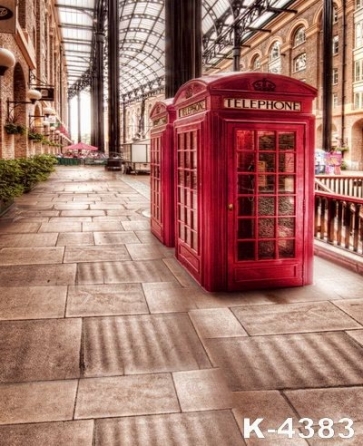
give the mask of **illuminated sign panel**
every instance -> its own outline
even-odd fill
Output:
[[[232,109],[247,109],[279,111],[284,111],[301,112],[301,103],[293,101],[274,100],[266,99],[230,98],[224,98],[224,107]]]
[[[184,117],[197,113],[206,109],[206,104],[205,100],[203,100],[198,102],[197,102],[190,105],[186,107],[179,110],[179,117]]]

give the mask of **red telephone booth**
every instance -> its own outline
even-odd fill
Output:
[[[301,286],[312,282],[313,245],[314,149],[314,117],[311,106],[317,92],[313,87],[289,77],[267,73],[234,73],[199,78],[189,81],[180,88],[174,99],[177,117],[174,123],[175,149],[177,153],[176,170],[176,257],[190,272],[203,287],[209,291]]]
[[[151,231],[161,242],[170,247],[175,246],[175,216],[174,193],[174,158],[173,135],[173,124],[175,117],[175,112],[172,99],[166,99],[168,100],[156,102],[150,113],[150,118],[152,122],[152,128],[150,132],[150,177],[151,199]]]

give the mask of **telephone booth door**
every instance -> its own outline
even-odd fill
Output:
[[[173,133],[173,122],[175,118],[175,112],[172,106],[172,99],[166,99],[168,100],[156,102],[150,114],[153,126],[150,132],[150,179],[151,201],[151,232],[165,245],[171,247],[175,245],[175,232],[174,177],[174,158]]]
[[[227,277],[229,290],[250,288],[282,286],[297,286],[309,283],[311,274],[306,259],[314,254],[303,251],[311,249],[310,235],[304,215],[305,197],[304,191],[306,170],[304,152],[305,125],[301,124],[255,123],[248,122],[228,125],[230,164],[228,171],[232,173],[228,180],[228,211],[227,215],[228,247],[228,268]],[[306,236],[309,232],[309,240]]]
[[[197,176],[197,167],[198,147],[200,143],[200,129],[198,125],[190,127],[186,126],[177,130],[176,137],[177,160],[176,163],[177,181],[176,202],[176,256],[195,277],[201,282],[201,269],[200,234],[198,185]]]

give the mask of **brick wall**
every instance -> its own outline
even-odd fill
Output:
[[[260,55],[262,64],[259,71],[269,72],[269,52],[274,41],[278,40],[281,44],[281,74],[289,76],[304,81],[318,89],[318,98],[314,101],[316,118],[316,147],[322,147],[322,94],[323,88],[322,81],[324,56],[322,45],[323,40],[322,27],[322,11],[323,3],[312,0],[299,0],[288,7],[297,10],[297,14],[286,13],[280,15],[265,27],[272,33],[258,32],[247,43],[250,47],[242,48],[241,55],[242,66],[247,70],[251,70],[253,58],[256,54]],[[350,150],[344,154],[347,161],[352,162],[353,167],[359,165],[363,170],[363,142],[362,138],[363,128],[362,112],[353,110],[353,59],[352,55],[354,47],[354,18],[355,4],[354,0],[346,0],[345,20],[344,19],[342,5],[338,3],[338,22],[333,25],[333,34],[339,36],[339,53],[333,57],[333,68],[338,68],[338,83],[332,86],[332,92],[338,95],[338,106],[332,109],[332,133],[338,134],[337,145],[347,145]],[[294,48],[293,41],[294,31],[301,25],[305,25],[306,33],[306,42]],[[306,69],[294,73],[293,64],[294,58],[305,51],[306,54]],[[346,56],[345,61],[343,59],[343,47],[344,35]],[[224,70],[230,70],[230,65],[224,66]],[[343,75],[345,69],[345,80]]]
[[[3,128],[8,118],[8,112],[7,99],[24,102],[28,101],[27,92],[36,83],[54,85],[56,94],[56,101],[49,103],[42,101],[37,102],[39,113],[42,114],[42,108],[49,106],[55,109],[64,121],[66,116],[67,104],[63,104],[64,109],[59,111],[59,76],[54,75],[64,61],[60,61],[59,33],[50,30],[57,30],[57,25],[55,21],[54,8],[55,0],[19,0],[18,15],[18,26],[16,35],[0,33],[0,47],[8,49],[14,54],[16,61],[16,66],[7,70],[4,76],[0,79],[1,83],[0,97],[1,101],[0,110],[0,158],[13,158],[23,156],[29,156],[35,153],[41,153],[49,151],[48,147],[35,147],[34,143],[28,140],[28,136],[16,135],[7,135]],[[26,104],[15,107],[11,106],[11,111],[14,111],[19,124],[29,126],[29,115],[35,115],[35,106]],[[67,97],[65,86],[67,80],[63,80],[63,98]],[[30,84],[30,72],[36,79]]]

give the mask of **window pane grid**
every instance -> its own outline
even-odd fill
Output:
[[[197,130],[178,134],[177,160],[178,182],[177,206],[178,212],[177,219],[178,217],[178,237],[195,251],[198,252],[198,211],[197,188]]]
[[[285,258],[295,257],[296,193],[296,132],[257,131],[251,130],[237,130],[236,135],[237,198],[236,221],[236,255],[237,261]]]
[[[151,208],[151,214],[155,220],[157,220],[161,225],[162,221],[162,207],[161,184],[161,172],[160,168],[161,150],[161,137],[156,137],[151,139],[150,150],[150,184],[152,193]]]

